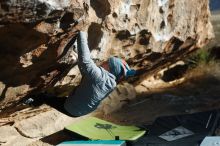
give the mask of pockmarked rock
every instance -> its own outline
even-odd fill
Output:
[[[178,0],[157,0],[153,1],[139,0],[80,0],[66,0],[62,1],[58,0],[1,0],[0,4],[0,66],[1,70],[0,75],[0,82],[5,86],[1,86],[0,105],[1,110],[26,96],[49,90],[52,91],[64,88],[71,90],[64,92],[67,94],[71,92],[72,88],[68,86],[76,87],[79,83],[79,72],[76,68],[73,75],[68,73],[77,66],[77,61],[75,41],[76,30],[80,28],[88,33],[88,41],[91,52],[92,59],[100,63],[106,60],[110,56],[118,56],[128,61],[131,66],[135,68],[143,68],[151,66],[157,66],[156,60],[162,58],[167,62],[173,61],[180,56],[182,52],[177,53],[180,49],[187,50],[204,46],[214,37],[213,30],[210,20],[209,0],[198,1]],[[175,55],[169,61],[163,54]]]

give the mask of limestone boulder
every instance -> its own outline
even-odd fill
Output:
[[[208,41],[214,37],[213,30],[210,20],[209,1],[207,0],[198,1],[180,0],[79,0],[11,0],[0,0],[0,66],[1,70],[0,75],[0,104],[1,110],[28,95],[48,90],[58,93],[58,89],[68,89],[67,91],[61,90],[67,94],[80,82],[80,75],[76,65],[77,57],[74,47],[76,29],[82,29],[88,33],[88,44],[92,53],[92,58],[96,61],[100,63],[105,60],[110,56],[118,56],[127,60],[132,67],[137,68],[145,68],[147,67],[156,68],[161,65],[160,62],[166,62],[174,61],[188,50],[201,47],[208,43]]]

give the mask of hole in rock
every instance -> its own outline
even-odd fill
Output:
[[[171,15],[170,13],[167,17],[168,22],[171,22],[173,17],[172,13]]]
[[[44,16],[48,14],[49,14],[49,10],[51,9],[49,5],[46,3],[41,3],[37,5],[36,10],[37,14],[35,15],[40,16]]]
[[[188,66],[186,65],[176,65],[175,67],[168,69],[170,70],[165,71],[163,77],[162,75],[162,80],[166,82],[175,81],[173,80],[179,79],[184,76],[184,75],[186,72],[188,68]]]
[[[148,45],[149,43],[149,39],[150,41],[151,33],[147,30],[145,29],[140,32],[140,37],[139,44],[144,45]]]
[[[164,12],[163,8],[161,7],[160,6],[159,11],[162,15]]]
[[[146,56],[146,60],[151,61],[149,62],[154,62],[161,58],[162,56],[162,54],[157,52],[152,52],[150,55]]]
[[[73,18],[73,13],[67,12],[67,14],[66,12],[62,18],[61,18],[60,22],[60,26],[62,29],[66,29],[70,27],[70,24],[74,23],[75,21]]]
[[[142,45],[148,45],[149,43],[149,38],[145,37],[141,37],[139,41],[139,44]]]
[[[160,25],[160,29],[164,29],[165,27],[165,21],[162,21]]]
[[[169,41],[168,45],[165,47],[165,50],[170,50],[175,51],[179,49],[180,49],[181,45],[183,45],[184,42],[181,40],[175,37],[172,37]]]
[[[139,32],[141,36],[143,36],[150,33],[148,30],[144,29]]]
[[[110,4],[108,0],[90,0],[91,7],[95,10],[96,14],[99,18],[103,18],[111,13]]]
[[[6,11],[9,11],[9,6],[7,4],[3,3],[2,2],[1,7],[2,9]]]
[[[101,27],[101,24],[93,23],[89,26],[88,33],[88,44],[90,49],[97,49],[103,35],[103,33],[101,29],[102,25]]]
[[[174,43],[173,47],[173,51],[175,51],[179,49],[180,47],[184,42],[177,38],[175,38],[173,43]]]
[[[174,4],[170,4],[169,6],[169,10],[170,9],[174,8],[175,5]]]
[[[112,32],[114,33],[118,32],[114,29],[112,29]]]
[[[116,36],[116,38],[122,41],[123,40],[124,40],[128,39],[131,35],[129,31],[127,30],[122,30],[121,32],[120,30]]]
[[[116,18],[118,17],[117,13],[114,12],[112,15],[115,19]]]

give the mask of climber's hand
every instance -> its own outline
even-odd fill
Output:
[[[77,20],[74,21],[76,21],[74,27],[77,31],[87,31],[88,29],[89,23],[86,19],[85,16],[83,16]]]
[[[136,70],[136,76],[142,75],[143,74],[147,72],[147,69],[145,68],[141,68],[143,69]]]

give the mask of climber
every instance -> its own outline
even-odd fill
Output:
[[[79,31],[77,38],[78,61],[78,66],[82,75],[82,80],[80,84],[73,93],[69,95],[64,104],[64,109],[72,116],[78,117],[89,113],[95,110],[102,100],[108,96],[113,90],[116,86],[117,82],[124,78],[136,75],[137,71],[130,69],[127,63],[123,60],[119,58],[115,57],[111,57],[99,67],[94,63],[90,56],[90,52],[87,41],[86,34],[85,32]]]

